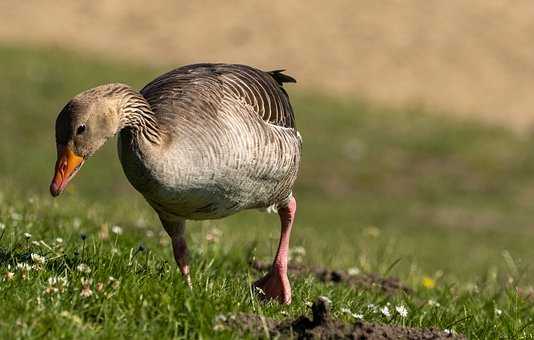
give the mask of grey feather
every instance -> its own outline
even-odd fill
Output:
[[[205,219],[223,217],[245,209],[285,205],[289,199],[300,166],[301,140],[296,129],[294,115],[287,93],[282,88],[282,83],[295,80],[279,71],[268,73],[243,65],[221,64],[195,64],[176,69],[157,78],[148,84],[140,91],[142,96],[136,96],[129,99],[123,106],[137,109],[122,110],[127,117],[123,121],[136,122],[137,127],[124,128],[121,132],[118,145],[121,162],[128,178],[132,184],[164,218]],[[140,97],[146,100],[146,105],[130,103],[139,101]]]

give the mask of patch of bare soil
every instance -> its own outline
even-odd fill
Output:
[[[259,337],[274,337],[304,339],[398,339],[465,339],[464,335],[453,334],[432,328],[422,329],[389,325],[383,325],[359,321],[348,323],[333,319],[330,314],[330,306],[327,300],[319,298],[312,306],[312,318],[301,316],[294,320],[287,320],[279,321],[250,314],[240,314],[226,319],[222,328],[227,327],[240,330],[244,334],[252,334]]]
[[[288,264],[288,272],[298,275],[307,275],[312,274],[320,281],[328,283],[328,282],[345,284],[354,288],[373,289],[377,289],[387,294],[394,294],[402,292],[408,294],[412,292],[412,290],[401,283],[399,279],[394,277],[388,277],[384,278],[374,274],[362,274],[350,275],[347,271],[333,270],[322,268],[311,268],[296,264]],[[251,262],[251,266],[258,271],[266,271],[270,269],[270,264],[265,262],[255,260]]]

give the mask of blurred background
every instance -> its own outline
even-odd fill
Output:
[[[19,4],[4,2],[0,3],[0,38],[6,42],[51,46],[146,64],[171,66],[202,61],[222,61],[250,64],[265,68],[285,67],[301,81],[300,88],[312,89],[332,95],[352,95],[394,106],[418,104],[467,116],[475,116],[519,128],[528,128],[532,123],[533,116],[530,112],[534,99],[529,92],[534,83],[531,76],[534,68],[534,4],[530,1],[514,1],[513,6],[503,0],[445,1],[334,1],[327,6],[321,1],[294,2],[278,1],[259,2],[241,1],[222,2],[210,0],[199,3],[165,0],[124,2],[115,0],[75,1],[25,1]]]
[[[111,221],[128,227],[160,229],[154,214],[126,182],[111,142],[85,166],[65,197],[53,202],[47,195],[55,159],[54,119],[67,100],[84,89],[108,82],[124,82],[140,88],[161,73],[181,65],[199,62],[227,62],[249,64],[265,70],[285,68],[299,83],[287,85],[304,141],[303,169],[295,192],[301,203],[293,243],[307,248],[306,262],[343,267],[356,266],[365,271],[379,271],[401,257],[396,274],[405,277],[415,270],[436,276],[446,275],[476,280],[492,274],[516,272],[525,266],[526,285],[530,279],[527,263],[534,254],[534,157],[531,150],[534,98],[534,1],[475,0],[471,1],[315,1],[297,2],[207,1],[195,2],[160,0],[127,2],[98,0],[86,1],[40,1],[0,2],[0,183],[2,210],[23,209],[28,197],[37,197],[51,210],[100,222]],[[237,247],[258,238],[259,253],[271,253],[279,233],[275,217],[250,212],[220,221],[207,222],[223,230],[228,247]],[[265,233],[271,236],[269,244],[262,243]]]

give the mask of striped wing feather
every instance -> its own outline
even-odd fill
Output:
[[[294,114],[287,94],[283,87],[283,83],[290,82],[296,82],[294,78],[283,74],[283,70],[264,72],[248,66],[235,64],[196,64],[179,68],[169,72],[155,79],[144,87],[141,92],[150,104],[155,112],[162,114],[158,107],[164,108],[169,107],[163,103],[170,98],[179,102],[183,101],[183,107],[189,110],[197,110],[210,111],[216,114],[220,96],[231,96],[244,101],[256,111],[258,116],[266,122],[278,126],[288,128],[295,128]],[[211,98],[208,102],[204,100],[196,100],[195,91],[202,92],[202,98]],[[206,96],[206,91],[213,92],[211,96]],[[172,112],[166,112],[167,115],[172,115]]]

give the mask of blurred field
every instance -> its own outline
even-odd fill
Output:
[[[402,108],[406,105],[419,105],[448,114],[477,117],[525,131],[532,127],[534,98],[531,94],[534,83],[532,72],[534,65],[534,2],[526,0],[508,2],[500,0],[447,1],[427,0],[401,1],[333,1],[326,4],[322,1],[291,2],[283,1],[253,2],[243,0],[190,2],[165,0],[124,2],[115,0],[77,1],[34,1],[0,2],[0,40],[14,43],[52,46],[154,65],[176,65],[201,61],[238,62],[266,68],[288,68],[300,81],[302,87],[328,93],[363,98],[389,106]]]
[[[295,297],[292,307],[258,304],[246,288],[256,275],[246,264],[251,254],[268,261],[275,250],[279,229],[276,216],[250,211],[223,220],[189,223],[194,281],[199,287],[190,294],[174,270],[169,247],[153,212],[128,184],[120,168],[113,141],[87,163],[64,196],[54,201],[47,193],[55,157],[53,125],[58,111],[68,99],[82,90],[105,82],[118,81],[140,87],[168,68],[119,63],[49,48],[31,49],[4,46],[0,48],[1,81],[0,86],[0,221],[6,225],[6,234],[0,240],[0,276],[16,263],[28,261],[28,251],[44,254],[50,259],[45,271],[31,273],[31,280],[0,281],[0,304],[11,307],[0,311],[0,336],[64,336],[68,337],[115,336],[236,336],[232,331],[214,332],[214,319],[219,313],[253,312],[280,319],[283,311],[293,317],[306,310],[305,302],[323,294],[333,299],[337,317],[344,318],[341,307],[363,312],[367,304],[401,303],[409,307],[408,319],[388,319],[379,314],[365,313],[366,320],[422,327],[452,328],[473,338],[526,337],[531,333],[533,305],[524,292],[532,291],[533,276],[529,263],[533,256],[534,176],[533,137],[469,120],[452,119],[416,109],[389,110],[352,99],[340,100],[304,90],[297,84],[288,86],[304,141],[303,167],[295,192],[300,204],[292,243],[307,250],[303,260],[306,265],[343,269],[356,267],[359,271],[399,277],[402,282],[415,290],[414,295],[386,295],[376,292],[318,283],[309,278],[294,277]],[[90,264],[95,285],[111,275],[121,280],[122,288],[111,300],[97,293],[88,300],[80,298],[80,273],[74,269],[81,261]],[[50,275],[65,275],[71,282],[67,292],[54,298],[43,293]],[[58,236],[65,240],[64,248],[50,249],[25,242],[24,231],[51,245]],[[102,224],[122,226],[125,234],[101,240]],[[207,243],[206,234],[221,230],[220,243]],[[140,242],[151,251],[131,259]],[[431,289],[422,285],[425,276],[438,285]],[[433,309],[426,304],[428,300],[439,301],[442,307]],[[86,247],[79,238],[80,232],[88,237]],[[11,331],[14,322],[21,326]]]

